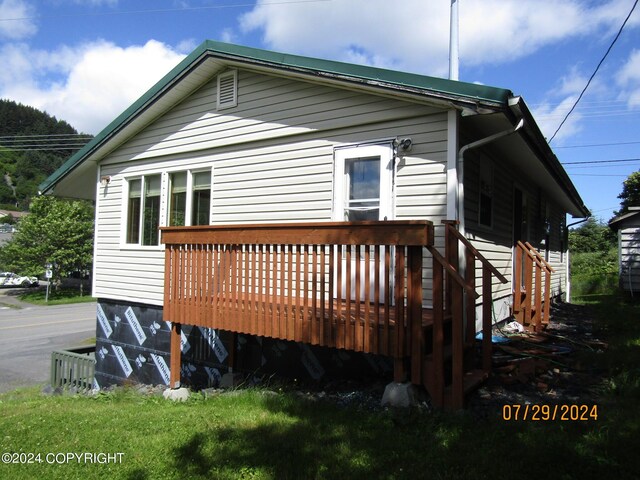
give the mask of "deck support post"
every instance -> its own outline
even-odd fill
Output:
[[[404,359],[402,358],[394,357],[394,383],[401,383],[405,382],[406,378],[405,372]]]
[[[229,373],[233,373],[235,366],[236,361],[237,343],[237,332],[231,332],[231,338],[228,351],[228,369]]]
[[[180,382],[181,360],[181,324],[172,321],[171,327],[170,344],[170,377],[169,388],[180,388],[181,384]]]

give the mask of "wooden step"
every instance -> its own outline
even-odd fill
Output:
[[[463,390],[465,398],[457,399],[452,398],[452,390],[451,386],[447,386],[444,390],[444,405],[446,408],[457,409],[462,409],[464,406],[464,401],[467,395],[479,387],[488,377],[488,373],[481,369],[474,369],[464,374],[463,381]]]

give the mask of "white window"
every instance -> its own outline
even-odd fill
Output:
[[[494,183],[493,174],[493,166],[488,162],[481,164],[479,179],[478,219],[478,223],[479,225],[491,228],[493,225]]]
[[[234,107],[237,105],[237,70],[230,70],[217,76],[217,110]]]
[[[334,220],[345,221],[376,220],[393,219],[392,187],[393,183],[393,155],[391,145],[374,145],[368,146],[342,148],[335,151],[334,215]]]
[[[171,173],[169,179],[168,226],[176,226],[208,225],[210,221],[211,189],[211,170],[197,172],[185,171]]]
[[[127,213],[127,219],[125,236],[125,240],[127,244],[154,246],[159,244],[160,209],[161,201],[161,174],[148,175],[128,180]]]

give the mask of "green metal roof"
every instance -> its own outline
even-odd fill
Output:
[[[513,95],[510,90],[482,85],[372,67],[288,54],[207,40],[199,46],[150,89],[98,134],[93,140],[71,157],[38,187],[43,194],[53,188],[55,184],[76,168],[94,151],[103,144],[178,79],[185,75],[203,59],[209,56],[249,64],[257,64],[276,69],[295,71],[346,82],[359,82],[370,86],[398,90],[407,90],[416,94],[447,99],[453,101],[490,104],[496,107],[507,107],[509,98]]]

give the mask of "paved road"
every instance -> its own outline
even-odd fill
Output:
[[[21,303],[11,294],[15,291],[0,289],[0,392],[6,392],[18,387],[49,383],[51,352],[54,350],[77,345],[87,339],[95,336],[96,314],[96,303],[90,303],[42,307]]]

